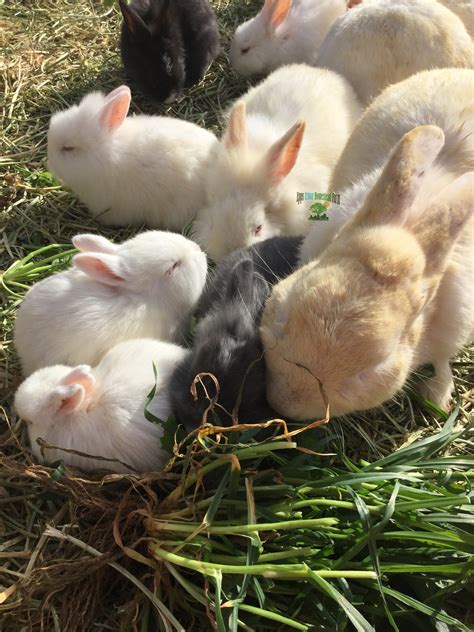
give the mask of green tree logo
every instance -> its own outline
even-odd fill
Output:
[[[309,209],[311,213],[308,219],[315,221],[328,221],[329,219],[327,214],[328,206],[321,202],[317,202],[312,204]]]

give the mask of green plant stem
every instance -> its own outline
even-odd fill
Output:
[[[321,528],[334,526],[338,524],[338,519],[332,518],[321,518],[319,519],[307,519],[270,523],[265,523],[249,524],[233,526],[208,526],[201,530],[211,534],[222,534],[229,535],[234,534],[239,535],[256,532],[265,531],[304,529]],[[201,529],[201,523],[185,523],[181,524],[158,520],[153,520],[151,531],[154,532],[168,531],[173,532],[192,533]]]
[[[363,571],[343,570],[335,571],[322,569],[320,570],[308,569],[305,564],[282,565],[226,565],[216,564],[195,560],[169,552],[152,543],[149,546],[151,552],[156,559],[165,561],[197,571],[205,575],[208,574],[214,576],[217,571],[223,574],[241,574],[258,575],[269,578],[294,580],[305,579],[310,579],[310,572],[324,578],[367,579],[371,580],[376,579],[376,574],[372,571]]]

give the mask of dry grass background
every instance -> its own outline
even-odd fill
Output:
[[[21,378],[19,364],[11,341],[15,311],[20,300],[0,288],[2,334],[0,366],[0,570],[0,631],[41,630],[141,629],[135,618],[144,597],[108,565],[119,560],[124,569],[133,572],[134,562],[123,557],[110,526],[115,522],[116,534],[125,528],[131,540],[140,537],[141,518],[132,511],[145,506],[152,511],[158,501],[147,480],[140,482],[121,476],[96,477],[64,476],[62,472],[34,465],[25,446],[26,432],[11,410],[12,395]],[[8,0],[2,6],[2,112],[1,209],[0,272],[35,249],[51,243],[66,244],[72,235],[82,231],[99,231],[118,240],[131,234],[131,230],[104,229],[94,222],[73,195],[51,181],[46,171],[46,133],[50,114],[70,105],[91,89],[108,90],[124,82],[117,46],[120,17],[115,7],[107,8],[98,0]],[[220,132],[219,113],[248,87],[246,81],[238,78],[230,69],[226,55],[230,36],[238,22],[255,12],[255,0],[213,0],[222,30],[222,53],[203,82],[187,93],[176,105],[160,107],[134,95],[132,111],[179,116]],[[440,421],[404,394],[378,412],[338,422],[331,428],[342,435],[350,451],[368,458],[386,453],[407,439],[439,427]],[[461,355],[456,362],[456,381],[464,421],[473,415],[474,354],[470,350]],[[110,553],[98,559],[69,542],[59,542],[44,535],[45,523],[66,527],[84,543]],[[154,581],[158,594],[167,581],[166,573]],[[154,482],[168,489],[173,483],[172,476]],[[471,442],[457,443],[458,451],[473,451]],[[118,504],[121,498],[126,498],[126,510]],[[197,621],[191,629],[201,629]]]

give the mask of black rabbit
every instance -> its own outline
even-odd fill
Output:
[[[123,0],[118,0],[123,17],[121,37],[121,50],[122,60],[127,74],[136,84],[139,90],[148,97],[161,102],[171,102],[182,92],[183,88],[192,86],[199,81],[219,51],[219,37],[217,19],[207,0],[135,0],[129,5]]]
[[[202,384],[196,383],[197,402],[191,395],[191,386],[196,374],[211,372],[218,380],[220,391],[217,403],[207,421],[215,422],[215,413],[223,425],[231,425],[233,416],[243,423],[259,422],[275,416],[265,399],[265,366],[259,332],[260,319],[264,304],[271,291],[272,285],[292,272],[296,267],[302,238],[276,237],[262,242],[248,249],[237,251],[226,257],[216,269],[200,304],[200,313],[204,316],[197,327],[192,353],[175,370],[170,387],[173,411],[180,422],[189,430],[197,427],[210,403]],[[216,395],[216,388],[211,378],[203,375],[202,380],[210,399]]]

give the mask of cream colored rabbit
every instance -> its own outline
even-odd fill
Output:
[[[386,86],[400,81],[422,70],[451,67],[473,67],[473,47],[472,40],[460,18],[436,0],[364,0],[336,19],[326,37],[316,59],[316,66],[327,68],[342,75],[351,82],[363,104],[368,105]]]
[[[365,112],[355,127],[333,173],[331,187],[338,191],[356,182],[365,174],[383,165],[390,151],[403,135],[415,127],[425,124],[433,124],[443,129],[446,137],[446,143],[437,160],[438,164],[443,159],[446,168],[460,174],[474,168],[474,71],[469,69],[451,69],[447,68],[422,72],[388,88],[377,98]]]
[[[474,2],[471,0],[438,0],[454,13],[462,20],[467,31],[472,38],[474,35]]]
[[[420,73],[386,89],[365,112],[356,126],[335,168],[329,190],[339,192],[341,204],[328,210],[329,220],[321,231],[321,222],[313,222],[310,231],[303,244],[300,255],[300,262],[305,263],[318,256],[322,250],[339,230],[346,220],[354,215],[377,179],[392,149],[405,133],[420,125],[431,124],[440,127],[445,135],[445,143],[431,168],[437,170],[437,175],[421,183],[423,190],[420,194],[428,198],[431,194],[430,187],[435,186],[435,192],[441,188],[441,181],[450,182],[453,177],[474,169],[474,71],[467,69],[440,69]]]
[[[324,388],[333,416],[371,408],[391,398],[405,383],[411,371],[426,363],[434,364],[436,375],[423,384],[423,393],[443,409],[448,405],[453,384],[449,361],[471,338],[474,326],[473,276],[473,173],[466,174],[441,187],[429,200],[419,195],[423,181],[438,177],[438,170],[432,166],[445,143],[444,131],[434,126],[423,126],[410,131],[395,147],[382,173],[352,221],[348,222],[318,259],[301,268],[276,286],[265,307],[261,329],[267,367],[267,395],[270,405],[281,414],[297,419],[309,419],[324,415],[326,408],[319,386]]]

